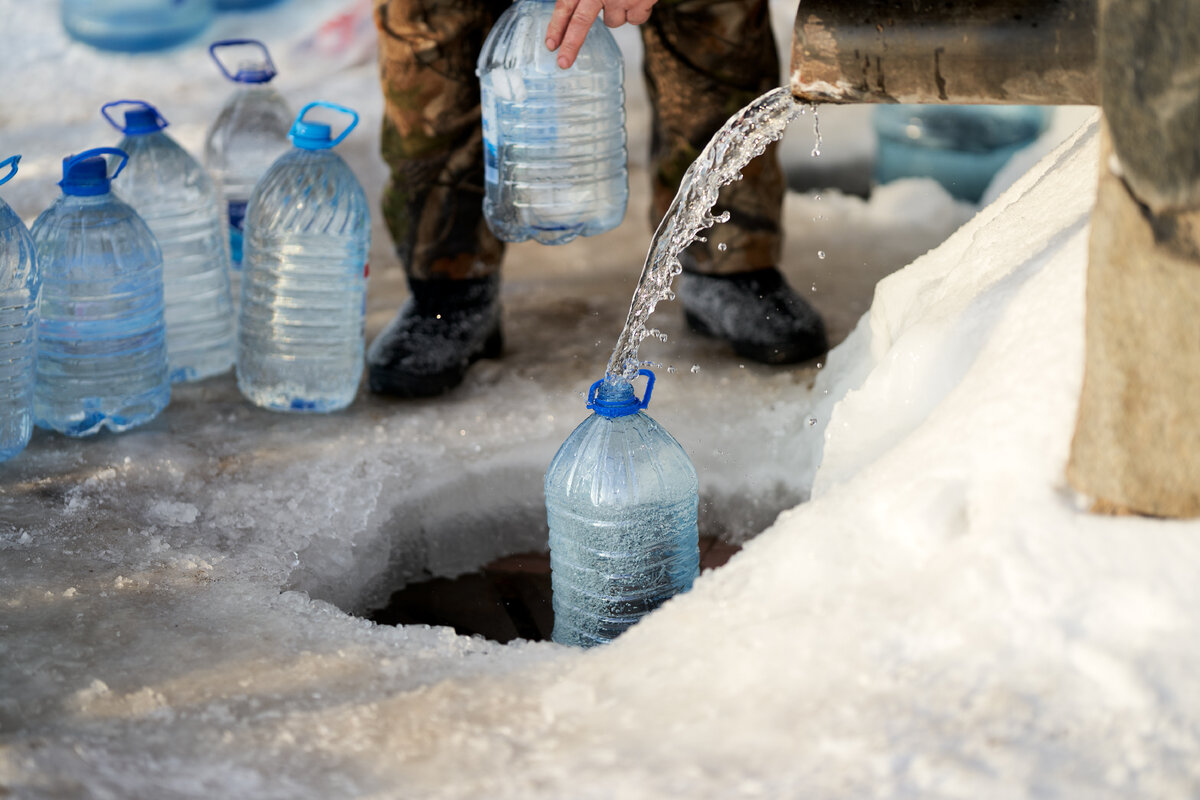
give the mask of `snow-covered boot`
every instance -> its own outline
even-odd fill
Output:
[[[781,364],[805,361],[825,353],[828,347],[824,324],[817,312],[789,286],[777,268],[769,267],[748,272],[714,275],[685,271],[681,274],[678,295],[684,307],[686,322],[692,330],[729,341],[737,354],[761,363]]]
[[[461,383],[469,366],[479,359],[500,357],[503,345],[500,322],[499,275],[484,278],[455,280],[441,279],[427,280],[409,279],[411,295],[388,326],[373,341],[367,353],[368,379],[370,390],[377,393],[406,397],[426,397],[442,394]]]

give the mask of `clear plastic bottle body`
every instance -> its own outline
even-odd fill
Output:
[[[98,48],[126,52],[139,52],[163,49],[183,42],[201,33],[211,22],[215,14],[215,0],[63,0],[61,14],[64,28],[73,38]]]
[[[1039,106],[881,105],[873,110],[873,123],[878,141],[874,177],[880,184],[904,177],[932,177],[955,197],[977,203],[993,177],[1016,152],[1034,141],[1046,127],[1048,111]]]
[[[87,436],[106,427],[117,433],[153,419],[168,404],[170,396],[163,304],[162,258],[153,234],[132,208],[108,192],[94,196],[62,196],[36,219],[32,232],[43,277],[39,309],[34,406],[35,425],[72,436]]]
[[[698,531],[698,481],[694,467],[679,442],[642,411],[611,419],[596,413],[584,420],[561,446],[546,472],[545,495],[549,527],[554,615],[553,641],[586,647],[608,642],[674,595],[690,589],[699,569]],[[633,392],[628,383],[615,385],[605,382],[599,392]]]
[[[212,180],[197,161],[165,133],[157,132],[126,135],[117,146],[129,155],[128,164],[114,192],[138,212],[158,241],[163,261],[164,300],[170,380],[174,382],[198,380],[227,371],[233,366],[235,356],[234,317],[228,268],[228,245],[220,214],[219,200]]]
[[[256,405],[274,410],[326,412],[344,408],[353,401],[363,370],[365,309],[370,228],[369,208],[361,186],[346,163],[334,151],[294,149],[279,159],[260,180],[252,194],[246,218],[245,255],[238,333],[237,372],[239,390]]]
[[[257,181],[275,161],[291,148],[287,135],[294,116],[283,97],[266,83],[242,83],[226,102],[210,127],[206,136],[204,163],[215,181],[224,205],[229,232],[231,264],[235,273],[240,271],[243,258],[243,227],[247,204]],[[237,274],[234,274],[235,304],[237,300]]]
[[[558,244],[613,229],[623,220],[628,198],[628,178],[623,84],[623,57],[612,35],[602,24],[593,25],[574,65],[565,71],[556,65],[557,54],[544,47],[545,30],[554,7],[552,0],[519,0],[500,17],[486,41],[478,62],[481,93],[485,170],[484,214],[493,232],[502,240],[513,242],[533,239],[545,244]]]
[[[0,360],[0,463],[20,454],[30,440],[33,424],[33,402],[37,308],[40,286],[40,279],[33,239],[22,221],[4,201],[0,199],[0,351],[4,352]]]

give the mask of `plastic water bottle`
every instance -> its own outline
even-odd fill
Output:
[[[545,477],[545,496],[548,516],[554,616],[553,641],[585,647],[608,642],[677,593],[690,589],[699,569],[698,530],[698,478],[690,459],[677,441],[642,410],[648,405],[654,378],[650,370],[640,370],[649,380],[643,400],[637,400],[631,383],[604,379],[591,386],[587,406],[595,412],[577,427],[555,454]]]
[[[242,260],[243,225],[247,203],[257,181],[278,157],[289,149],[288,132],[294,116],[286,102],[269,83],[278,73],[263,42],[251,39],[232,39],[215,42],[209,48],[210,55],[226,78],[239,85],[225,103],[206,134],[204,162],[217,183],[227,213],[235,306],[238,300],[238,281]],[[233,55],[238,65],[232,71],[222,60],[221,55]]]
[[[480,78],[485,169],[484,215],[494,235],[512,243],[532,238],[544,244],[561,244],[580,236],[595,235],[616,227],[624,217],[628,194],[628,180],[623,83],[623,57],[612,35],[602,23],[593,25],[573,67],[563,70],[556,65],[557,54],[544,47],[545,34],[555,0],[518,0],[502,14],[486,40],[476,66]]]
[[[294,148],[276,161],[258,183],[249,201],[245,234],[245,258],[238,338],[237,373],[239,390],[253,403],[272,410],[326,412],[344,408],[353,401],[363,370],[365,309],[370,238],[369,209],[364,191],[347,164],[332,150],[357,126],[358,116],[352,109],[316,101],[303,107],[290,132]],[[305,119],[313,108],[331,109],[352,117],[348,126],[334,139],[329,124]]]
[[[110,192],[110,182],[124,167],[128,155],[114,148],[97,148],[63,159],[62,196],[37,218],[32,229],[42,275],[42,292],[39,310],[34,407],[35,424],[71,436],[88,436],[106,427],[117,433],[151,420],[168,404],[170,393],[163,307],[162,257],[153,234],[136,212]],[[110,178],[105,155],[116,155],[121,161]]]
[[[183,42],[197,35],[209,25],[215,14],[214,0],[63,0],[61,11],[63,25],[68,34],[78,40],[101,49],[130,52],[137,52],[163,49]]]
[[[878,142],[874,177],[877,183],[886,183],[902,177],[930,177],[936,180],[953,196],[971,202],[978,202],[994,176],[1014,153],[1036,140],[1046,126],[1047,110],[1036,106],[881,105],[875,108],[872,118]]]
[[[21,452],[29,441],[33,425],[32,407],[33,401],[37,308],[40,280],[33,240],[25,225],[7,203],[0,199],[0,354],[0,462],[6,461]],[[0,162],[0,185],[7,183],[16,173],[21,156],[12,156]]]
[[[140,215],[155,236],[162,252],[169,369],[171,382],[198,380],[225,372],[233,366],[235,354],[234,319],[229,280],[227,242],[215,186],[201,165],[162,130],[169,125],[154,106],[139,100],[120,100],[102,106],[103,117],[125,134],[117,146],[130,158],[116,193]],[[125,106],[123,122],[113,118],[111,110]]]

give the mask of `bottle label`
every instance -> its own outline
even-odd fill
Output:
[[[230,228],[237,231],[242,232],[247,205],[247,201],[228,201],[228,215]]]

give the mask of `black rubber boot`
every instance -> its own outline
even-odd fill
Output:
[[[817,312],[788,285],[779,270],[772,267],[748,272],[724,275],[709,275],[686,271],[680,275],[678,296],[683,305],[687,324],[694,331],[729,341],[738,355],[765,364],[784,364],[804,361],[824,354],[829,349],[824,324]]]
[[[367,353],[368,383],[372,392],[410,398],[437,396],[461,383],[469,366],[480,358],[495,358],[501,355],[503,344],[500,322],[499,275],[485,278],[457,280],[408,280],[412,297],[402,306],[397,315],[372,343]]]

